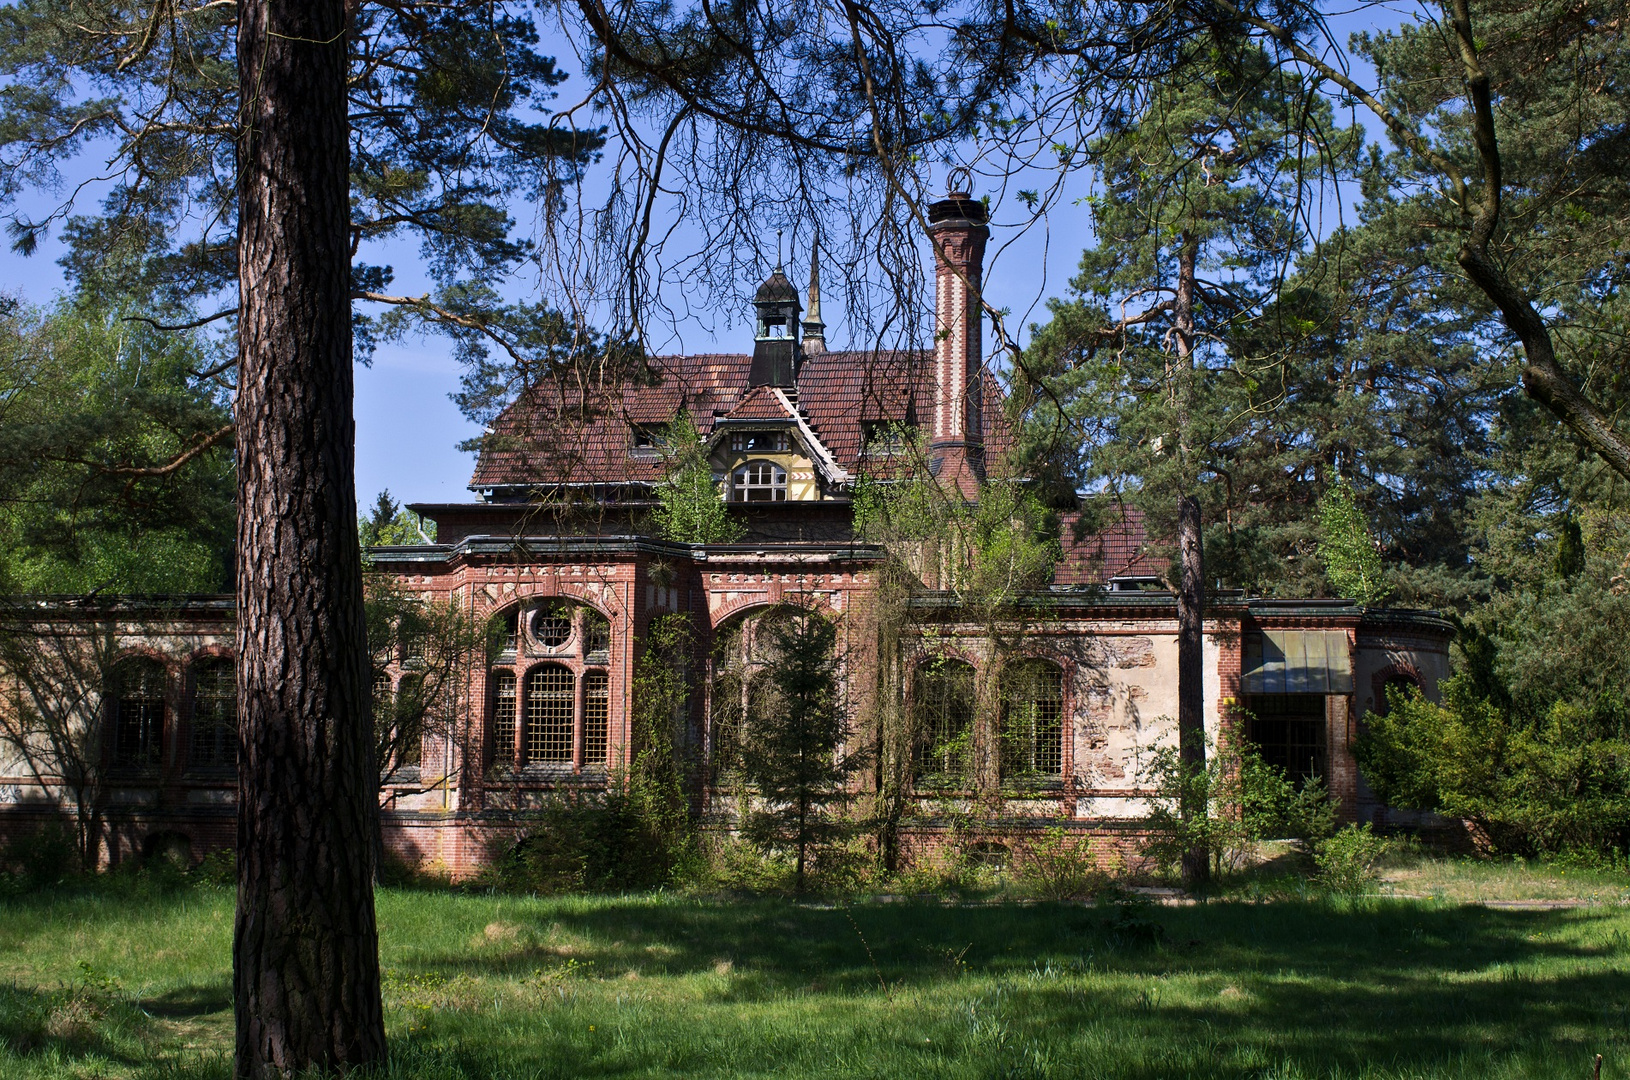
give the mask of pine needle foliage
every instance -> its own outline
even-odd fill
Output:
[[[792,851],[795,857],[795,889],[803,892],[810,855],[846,836],[851,826],[839,814],[846,799],[851,776],[866,763],[866,754],[846,749],[850,726],[838,684],[837,626],[808,605],[791,603],[765,625],[777,661],[767,669],[771,689],[750,717],[742,758],[742,774],[757,796],[755,809],[745,819],[743,835],[765,847]]]

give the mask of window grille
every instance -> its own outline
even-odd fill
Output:
[[[422,748],[422,718],[426,710],[426,704],[423,700],[423,676],[415,674],[403,675],[396,695],[392,731],[392,740],[396,757],[395,765],[400,768],[416,768],[421,764]]]
[[[189,763],[193,768],[221,768],[233,766],[236,760],[236,692],[234,663],[229,659],[202,660],[193,666],[193,690]]]
[[[1062,775],[1063,751],[1063,696],[1062,671],[1053,665],[1039,661],[1015,665],[1004,672],[1002,681],[1000,766],[1003,779],[1015,777],[1058,778]]]
[[[740,502],[787,501],[787,473],[780,466],[768,461],[756,461],[745,464],[732,474],[732,500]]]
[[[137,767],[156,766],[160,763],[164,708],[165,673],[160,663],[148,660],[135,660],[124,663],[119,672],[114,721],[114,760],[117,765]]]
[[[606,764],[609,728],[609,684],[608,673],[601,671],[591,671],[584,674],[583,739],[583,762],[585,767],[602,767]]]
[[[514,761],[517,718],[517,680],[515,674],[509,671],[494,672],[493,747],[493,760],[495,765],[508,765]]]
[[[602,661],[608,657],[610,645],[610,627],[607,619],[594,611],[586,611],[584,617],[584,647],[586,656]]]
[[[572,622],[569,610],[557,607],[540,608],[534,615],[532,623],[533,638],[541,645],[548,648],[557,648],[565,644],[571,638]]]
[[[1246,734],[1266,763],[1283,768],[1289,778],[1299,786],[1312,777],[1325,775],[1327,760],[1326,696],[1319,694],[1257,694],[1245,697],[1247,715]]]
[[[917,671],[913,697],[914,726],[917,734],[916,766],[919,777],[937,776],[943,778],[966,777],[971,763],[974,704],[974,671],[970,665],[955,660],[928,664]]]
[[[526,755],[527,762],[570,762],[572,757],[575,693],[575,681],[570,669],[551,665],[534,670],[527,678]]]

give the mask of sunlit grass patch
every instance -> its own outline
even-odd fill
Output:
[[[378,897],[392,1076],[455,1080],[529,1076],[710,1077],[1552,1077],[1582,1070],[1597,1051],[1623,1061],[1630,1024],[1629,915],[1615,906],[1563,911],[1513,911],[1398,899],[1223,901],[1188,906],[1043,904],[960,907],[933,902],[802,905],[783,899],[707,899],[683,895],[541,898],[385,889]],[[96,895],[15,898],[0,907],[0,1077],[227,1077],[230,1045],[230,891],[194,889],[159,897]]]

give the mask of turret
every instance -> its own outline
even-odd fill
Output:
[[[756,322],[755,346],[749,376],[749,386],[795,387],[798,362],[797,325],[801,308],[795,289],[779,265],[767,280],[763,282],[755,294]]]

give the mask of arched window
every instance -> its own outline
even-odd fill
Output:
[[[575,702],[575,679],[570,669],[557,665],[545,665],[528,673],[526,685],[526,727],[525,756],[527,762],[568,762],[572,761]]]
[[[733,472],[731,486],[731,500],[739,502],[758,502],[787,501],[787,472],[771,461],[748,461]]]
[[[605,671],[596,671],[585,672],[583,680],[584,693],[583,708],[583,762],[585,767],[597,768],[606,766],[609,729],[609,678]]]
[[[518,715],[517,708],[517,678],[513,671],[501,670],[494,673],[493,679],[494,693],[492,730],[493,764],[500,767],[514,764]]]
[[[967,778],[971,767],[975,690],[974,669],[963,661],[941,660],[919,667],[914,681],[912,714],[916,741],[916,771],[918,779],[934,778],[944,781]]]
[[[1063,751],[1063,672],[1054,665],[1038,659],[1010,665],[1002,674],[1000,771],[1004,780],[1014,778],[1057,779],[1062,777]]]
[[[189,766],[196,769],[215,769],[232,767],[236,760],[236,694],[234,662],[229,658],[211,658],[198,661],[191,667],[191,694]]]
[[[130,767],[151,767],[160,764],[165,710],[164,704],[165,674],[162,664],[150,659],[131,659],[121,664],[116,673],[113,718],[113,760],[116,765]]]

